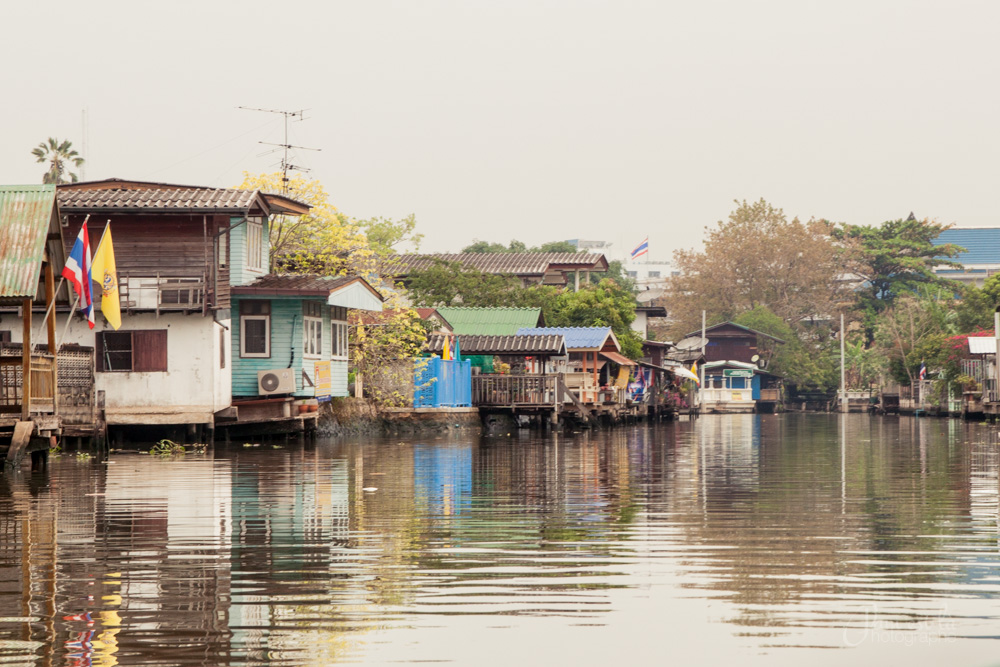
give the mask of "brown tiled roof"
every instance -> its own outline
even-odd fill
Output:
[[[206,211],[227,211],[242,212],[250,210],[260,200],[258,191],[207,188],[191,189],[126,189],[58,190],[59,208],[64,212],[101,210],[106,211],[119,211],[180,209],[191,212]]]
[[[560,270],[574,270],[607,271],[608,264],[603,254],[595,253],[507,253],[407,254],[396,256],[388,268],[395,276],[403,276],[413,272],[425,270],[432,267],[438,261],[459,263],[486,273],[543,276],[547,271]]]
[[[297,215],[307,213],[310,207],[287,196],[233,188],[215,188],[129,180],[114,178],[105,180],[63,184],[58,187],[58,201],[63,211],[150,211],[178,210],[189,212],[245,212],[257,207],[269,212]]]
[[[468,354],[475,355],[486,354],[509,355],[562,355],[567,353],[563,336],[555,335],[523,336],[511,335],[457,335],[460,353],[464,355]],[[455,339],[455,336],[447,336],[439,334],[432,334],[428,340],[428,350],[432,353],[442,353],[445,338]]]
[[[362,278],[354,276],[330,277],[307,274],[269,274],[256,279],[248,285],[232,286],[231,294],[242,295],[268,295],[297,294],[309,296],[327,296],[332,291],[345,286],[353,282],[359,281],[369,288],[374,293],[378,293]]]

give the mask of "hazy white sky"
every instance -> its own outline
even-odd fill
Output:
[[[13,3],[3,9],[0,183],[39,182],[44,169],[29,152],[49,135],[83,146],[82,110],[89,111],[86,178],[119,177],[216,186],[235,186],[244,171],[272,171],[279,159],[257,141],[282,141],[280,117],[236,109],[241,105],[282,109],[308,109],[306,121],[291,124],[290,143],[321,148],[321,152],[299,151],[292,162],[310,167],[342,211],[354,217],[416,215],[428,251],[455,251],[473,239],[537,243],[574,237],[614,241],[612,256],[622,255],[648,234],[652,260],[665,260],[677,249],[699,246],[704,228],[727,216],[735,200],[764,198],[792,215],[871,224],[909,214],[967,226],[996,225],[1000,107],[999,2],[907,0],[658,2],[509,0],[475,1],[175,1],[167,3],[58,1]]]

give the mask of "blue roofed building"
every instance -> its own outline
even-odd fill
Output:
[[[952,243],[966,249],[954,258],[962,267],[941,266],[934,271],[936,275],[961,282],[968,285],[982,286],[987,277],[1000,270],[1000,227],[954,227],[944,230],[933,242],[936,246]]]
[[[615,384],[616,376],[607,362],[611,362],[627,377],[629,368],[636,366],[635,362],[622,355],[620,346],[615,335],[610,327],[525,327],[517,331],[517,336],[563,336],[566,345],[567,357],[565,362],[556,361],[552,370],[556,372],[565,372],[565,380],[568,387],[577,393],[585,403],[599,401],[599,388]]]

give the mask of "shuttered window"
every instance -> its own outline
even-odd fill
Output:
[[[263,226],[260,219],[250,219],[247,223],[247,268],[257,270],[262,269],[262,234]]]
[[[167,372],[167,330],[133,330],[135,331],[99,332],[96,337],[96,371],[101,372]]]

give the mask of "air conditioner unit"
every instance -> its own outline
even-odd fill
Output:
[[[294,371],[288,368],[274,370],[258,371],[258,391],[260,395],[283,394],[293,393],[296,389]]]

